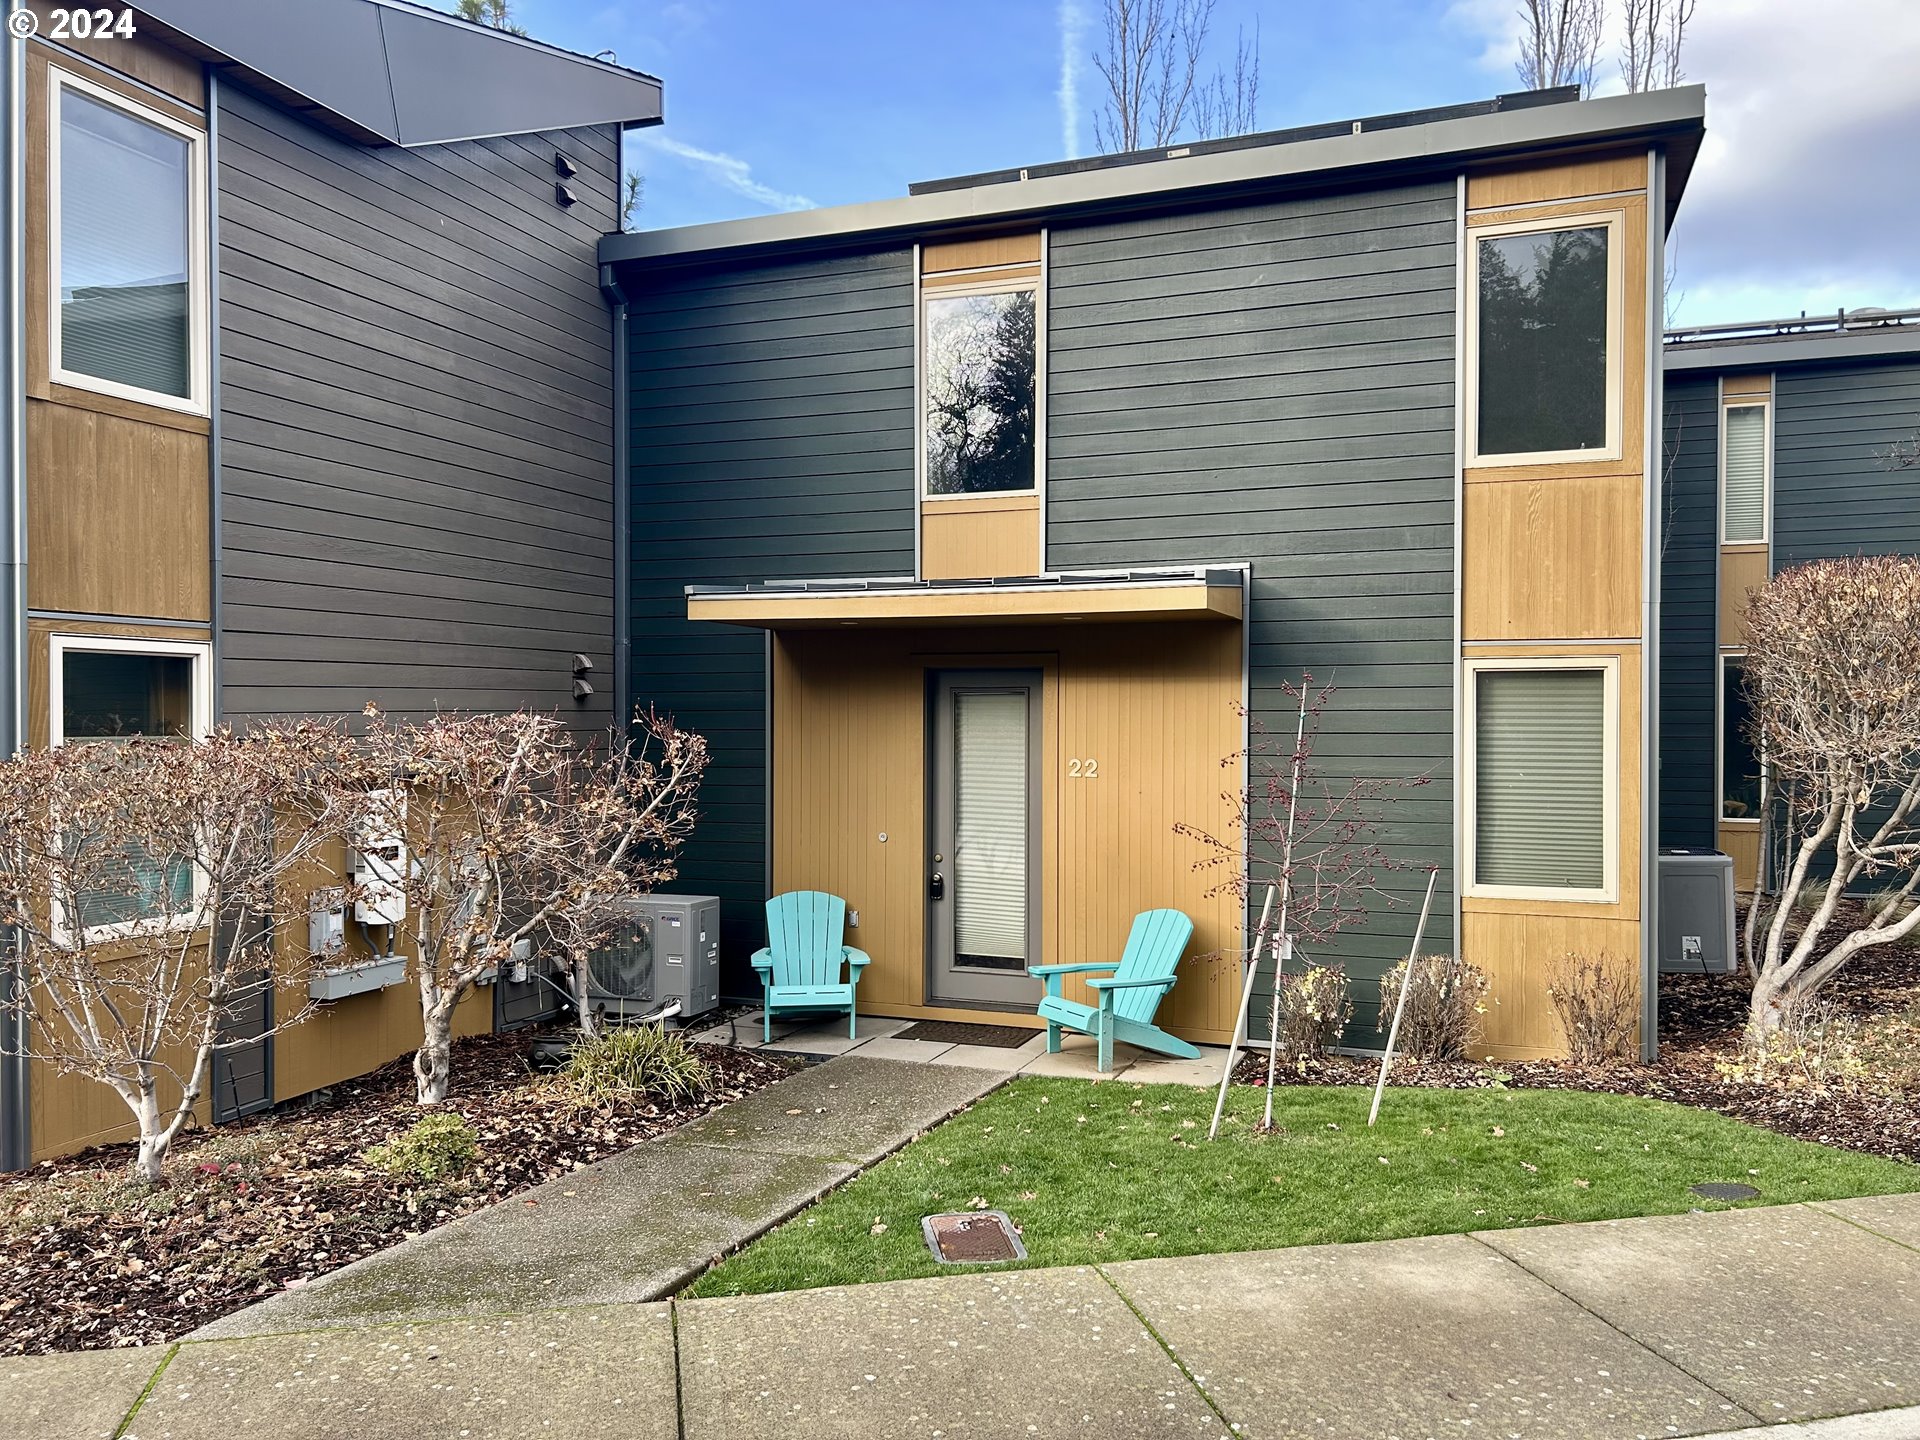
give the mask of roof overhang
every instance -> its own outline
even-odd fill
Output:
[[[770,629],[803,629],[845,626],[927,626],[1168,621],[1238,621],[1243,617],[1245,572],[1237,568],[1137,571],[989,581],[827,580],[727,587],[687,586],[688,619]]]
[[[1631,145],[1665,148],[1669,218],[1677,206],[1704,131],[1705,90],[1699,85],[1566,104],[1544,105],[1281,144],[1255,146],[832,207],[690,226],[607,235],[600,244],[601,263],[699,261],[752,250],[844,247],[878,239],[976,231],[1007,225],[1101,214],[1281,187],[1345,183],[1349,178],[1449,174],[1476,167],[1563,158]]]
[[[1920,324],[1906,324],[1840,332],[1737,339],[1725,341],[1697,340],[1667,342],[1663,347],[1663,369],[1669,373],[1784,367],[1807,364],[1826,364],[1891,359],[1920,355]]]
[[[361,143],[408,147],[609,124],[648,125],[661,121],[661,83],[657,78],[401,0],[141,0],[142,28],[253,86],[300,115]]]

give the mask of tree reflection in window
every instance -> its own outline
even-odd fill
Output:
[[[927,494],[946,495],[1031,490],[1036,484],[1035,420],[1036,296],[1031,289],[995,293],[928,297],[925,308],[925,444]]]
[[[1478,455],[1550,453],[1604,448],[1608,441],[1607,349],[1608,289],[1608,231],[1603,225],[1491,237],[1478,241]]]

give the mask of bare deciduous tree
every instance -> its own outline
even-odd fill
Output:
[[[527,32],[512,19],[511,0],[457,0],[455,11],[460,17],[474,23],[487,25],[523,37]]]
[[[1757,1040],[1777,1029],[1848,961],[1869,948],[1900,941],[1920,927],[1920,823],[1920,560],[1898,556],[1813,561],[1784,571],[1750,597],[1743,674],[1752,711],[1754,748],[1763,757],[1761,879],[1747,917],[1742,947],[1753,984],[1748,1033]],[[1843,924],[1842,898],[1850,890],[1869,887],[1879,892],[1856,924]]]
[[[296,1000],[276,1007],[268,1035],[303,1020],[312,1006],[305,991],[311,962],[288,962],[304,949],[310,891],[331,877],[323,862],[351,827],[362,796],[342,780],[352,769],[350,745],[338,727],[304,722],[260,725],[241,738],[224,729],[201,741],[146,739],[77,743],[23,753],[0,766],[0,923],[13,927],[18,981],[14,998],[31,1058],[110,1087],[128,1106],[140,1135],[134,1169],[149,1181],[161,1180],[169,1148],[202,1097],[215,1051],[259,1037],[226,1038],[222,1015],[269,985]]]
[[[635,740],[586,751],[553,716],[528,713],[441,716],[417,725],[393,725],[371,708],[366,748],[384,785],[370,826],[375,834],[404,835],[408,856],[393,884],[405,898],[405,915],[390,932],[411,950],[422,1013],[423,1039],[415,1060],[418,1103],[428,1106],[446,1099],[451,1076],[452,1022],[459,1002],[483,976],[509,965],[517,941],[542,940],[567,962],[582,1027],[591,1031],[593,1019],[586,993],[587,958],[621,923],[619,902],[673,878],[675,855],[693,827],[698,782],[706,764],[705,741],[653,715],[642,716]]]
[[[1604,14],[1603,0],[1522,0],[1518,13],[1521,23],[1521,54],[1515,70],[1526,89],[1545,89],[1566,85],[1577,85],[1583,98],[1591,93],[1602,37]]]
[[[1213,138],[1255,129],[1260,75],[1259,31],[1250,44],[1240,32],[1232,66],[1202,71],[1215,0],[1105,0],[1103,49],[1092,58],[1107,87],[1107,98],[1094,117],[1095,140],[1103,151],[1125,151],[1166,146],[1186,132],[1197,138]]]
[[[1698,0],[1623,0],[1622,22],[1623,38],[1619,53],[1620,72],[1629,94],[1676,86],[1685,78],[1681,63],[1685,34]]]

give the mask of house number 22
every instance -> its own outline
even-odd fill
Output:
[[[1069,778],[1078,778],[1091,779],[1098,778],[1099,760],[1092,758],[1083,758],[1075,757],[1069,759],[1068,772]]]

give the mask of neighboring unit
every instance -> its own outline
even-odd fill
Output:
[[[1749,732],[1747,700],[1739,682],[1747,595],[1781,569],[1810,560],[1858,555],[1920,555],[1920,311],[1859,310],[1827,316],[1671,331],[1664,346],[1666,459],[1661,684],[1661,845],[1718,848],[1734,857],[1736,882],[1744,891],[1755,881],[1759,851],[1760,764]]]
[[[1184,911],[1198,929],[1157,1022],[1187,1041],[1225,1041],[1233,1028],[1246,912],[1180,825],[1231,836],[1249,726],[1292,747],[1285,683],[1307,671],[1338,688],[1318,754],[1334,774],[1425,779],[1393,804],[1386,848],[1411,866],[1439,866],[1444,897],[1427,944],[1459,948],[1493,978],[1485,1053],[1533,1057],[1564,1048],[1545,988],[1549,960],[1570,950],[1608,959],[1637,977],[1652,1045],[1655,579],[1660,429],[1659,307],[1664,239],[1702,133],[1703,94],[1696,88],[1579,103],[1564,91],[917,186],[907,199],[607,238],[602,250],[628,319],[633,659],[647,698],[708,738],[714,756],[681,882],[721,896],[729,993],[758,993],[747,968],[766,895],[808,889],[844,897],[870,965],[859,990],[862,1013],[1038,1025],[1036,965],[1115,960],[1139,911]],[[1393,875],[1402,900],[1312,959],[1345,962],[1358,1005],[1348,1043],[1375,1046],[1376,980],[1408,945],[1423,875]]]
[[[20,285],[4,318],[24,356],[5,408],[14,554],[13,664],[0,670],[1,749],[183,733],[283,712],[356,716],[370,700],[397,714],[534,707],[600,731],[613,719],[608,694],[574,698],[578,657],[611,667],[614,651],[613,331],[594,260],[599,239],[619,223],[621,129],[660,118],[658,80],[397,0],[305,0],[299,5],[153,0],[136,10],[134,37],[54,42],[51,8],[35,3],[42,37],[14,48],[7,142],[24,179],[24,213],[7,216]],[[337,974],[315,983],[334,1003],[274,1040],[220,1053],[207,1117],[217,1121],[362,1074],[418,1044],[419,1001],[343,915]],[[4,1067],[0,1165],[15,1165],[119,1136],[126,1110],[106,1087],[15,1062]],[[507,982],[475,994],[456,1023],[466,1033],[551,1012],[551,987]],[[233,1036],[257,1035],[260,1016],[233,1016]]]

